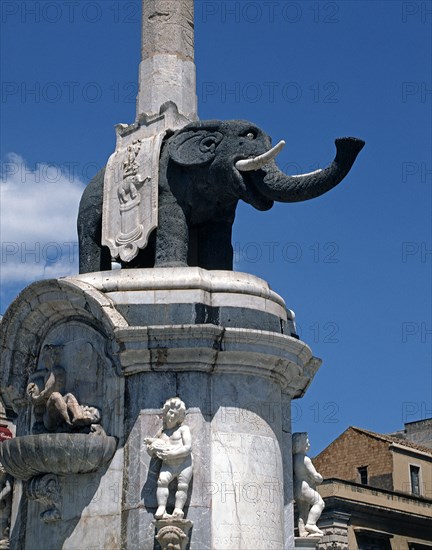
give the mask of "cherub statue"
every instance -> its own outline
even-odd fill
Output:
[[[316,490],[316,485],[322,484],[323,478],[314,467],[311,460],[306,454],[310,447],[308,436],[306,432],[293,433],[293,460],[294,482],[294,497],[297,504],[299,517],[298,521],[299,537],[316,536],[322,536],[324,533],[318,528],[316,524],[325,506],[323,499]]]
[[[158,506],[155,516],[156,519],[168,518],[172,517],[180,519],[184,517],[183,509],[187,499],[188,488],[193,474],[192,441],[189,427],[183,424],[186,412],[186,405],[177,397],[167,399],[163,407],[163,427],[154,438],[145,438],[147,452],[153,457],[159,458],[162,462],[158,480],[158,485],[156,494]],[[168,484],[177,477],[177,488],[175,496],[175,505],[172,516],[165,511],[169,494]]]
[[[101,421],[100,411],[95,407],[80,405],[74,394],[68,393],[64,394],[66,379],[66,370],[59,365],[58,351],[61,346],[45,345],[42,351],[43,360],[48,372],[44,381],[44,387],[41,391],[33,381],[27,387],[27,395],[34,408],[33,410],[36,421],[32,432],[40,433],[44,431],[52,432],[73,431],[79,431],[87,428],[91,431],[101,431],[101,427],[96,425]]]

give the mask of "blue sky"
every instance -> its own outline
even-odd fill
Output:
[[[300,335],[324,362],[305,398],[294,403],[294,431],[309,430],[313,453],[319,452],[350,424],[384,433],[403,428],[403,423],[431,416],[431,246],[431,59],[430,2],[369,1],[251,1],[197,0],[196,5],[196,59],[200,118],[247,118],[271,134],[274,142],[285,138],[287,145],[279,157],[279,165],[291,173],[306,172],[327,164],[334,156],[334,138],[350,135],[362,138],[367,142],[348,178],[329,194],[309,202],[279,205],[264,214],[243,203],[239,207],[233,236],[237,269],[265,278],[296,313]],[[2,0],[1,8],[1,264],[1,314],[21,289],[35,279],[73,274],[77,271],[75,217],[82,188],[110,156],[115,146],[114,124],[134,122],[140,45],[140,1],[14,1]]]

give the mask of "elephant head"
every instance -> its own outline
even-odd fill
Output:
[[[292,202],[308,200],[322,195],[340,183],[350,170],[358,154],[365,144],[362,140],[350,137],[335,139],[337,153],[334,160],[327,168],[300,175],[289,176],[279,170],[274,160],[285,145],[284,141],[279,142],[275,147],[271,147],[271,139],[260,128],[246,121],[238,120],[230,121],[204,121],[190,124],[175,134],[169,141],[168,153],[172,161],[191,170],[201,168],[201,182],[208,181],[213,185],[218,181],[217,188],[218,192],[237,199],[241,199],[260,210],[266,210],[272,207],[274,201],[283,202]],[[215,193],[217,189],[209,189],[209,193]]]
[[[251,204],[260,210],[268,210],[274,202],[268,199],[264,194],[258,192],[256,187],[250,184],[250,175],[236,167],[242,159],[249,159],[266,157],[269,163],[282,148],[282,143],[272,149],[270,138],[259,128],[246,121],[204,121],[190,124],[175,134],[170,140],[165,153],[169,160],[182,167],[188,172],[188,176],[194,177],[194,188],[198,187],[208,193],[209,197],[224,199],[227,207],[237,203],[240,199]]]
[[[336,158],[327,168],[306,174],[291,176],[284,174],[277,166],[274,159],[286,143],[282,141],[272,148],[270,137],[253,123],[240,120],[219,121],[211,120],[191,123],[165,137],[160,154],[158,195],[158,226],[151,238],[147,247],[135,260],[124,267],[152,267],[197,265],[209,269],[232,269],[233,255],[231,240],[232,226],[238,201],[243,200],[259,210],[269,210],[275,201],[284,202],[304,201],[321,195],[333,188],[346,176],[364,145],[362,140],[354,138],[341,138],[336,140]],[[80,211],[83,236],[92,231],[92,245],[100,234],[95,223],[89,221],[85,209],[94,219],[100,210],[94,196],[103,197],[99,189],[103,183],[103,173],[89,184],[88,196],[92,196],[92,202],[82,201]],[[94,262],[89,269],[86,265],[82,271],[97,270]],[[86,245],[83,249],[89,255],[90,248]]]

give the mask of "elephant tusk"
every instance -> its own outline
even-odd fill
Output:
[[[293,178],[298,178],[307,177],[318,174],[324,170],[322,169],[317,169],[315,171],[303,174],[293,175],[289,177]]]
[[[285,141],[281,140],[277,145],[265,153],[254,158],[250,159],[243,159],[236,162],[235,168],[240,171],[250,171],[257,170],[275,158],[281,151],[285,145]]]

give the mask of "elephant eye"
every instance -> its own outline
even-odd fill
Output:
[[[250,132],[248,133],[247,133],[246,137],[251,140],[255,139],[255,134],[251,132]]]

